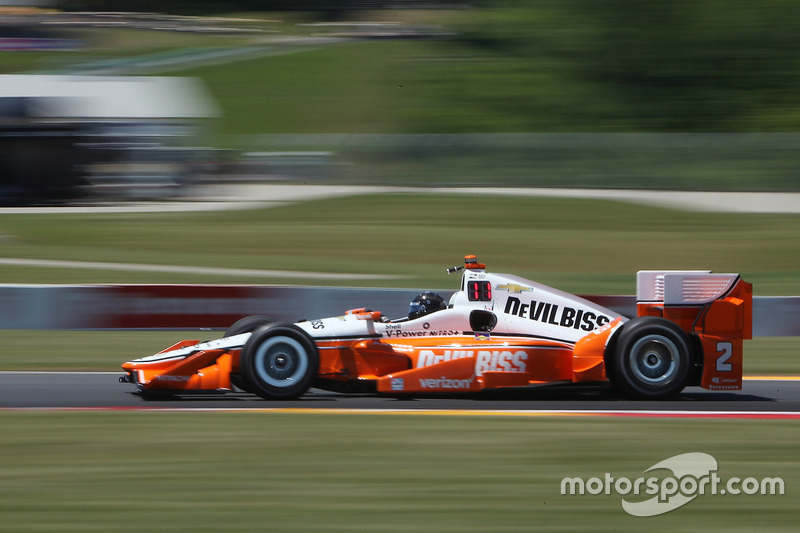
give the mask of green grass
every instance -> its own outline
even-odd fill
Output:
[[[34,331],[0,330],[0,340],[5,348],[0,354],[0,371],[80,371],[121,372],[121,364],[126,361],[154,354],[183,339],[208,340],[221,336],[222,332],[191,331]]]
[[[755,338],[744,343],[744,374],[752,376],[785,375],[800,376],[800,338],[794,337],[785,337],[781,338]]]
[[[445,531],[461,532],[554,530],[575,531],[673,531],[677,530],[794,531],[796,511],[793,492],[800,481],[800,470],[795,455],[800,428],[792,421],[719,421],[576,419],[402,415],[327,415],[268,413],[97,413],[0,413],[4,430],[0,436],[0,509],[4,531],[166,531],[365,531],[388,532]],[[781,476],[787,489],[785,496],[703,495],[676,511],[652,518],[633,518],[622,511],[620,495],[574,496],[559,494],[563,477],[642,477],[646,468],[677,454],[696,451],[711,454],[718,460],[720,479]]]
[[[739,272],[754,285],[756,295],[800,295],[800,251],[795,244],[800,233],[800,216],[696,213],[602,201],[539,198],[388,194],[315,201],[261,210],[204,213],[0,215],[0,256],[25,258],[145,263],[260,269],[285,269],[404,276],[398,280],[364,282],[373,286],[450,288],[455,281],[444,274],[444,267],[459,264],[466,253],[476,253],[493,272],[510,272],[573,292],[588,293],[633,294],[637,269],[698,269]],[[257,279],[232,276],[209,276],[35,268],[2,266],[0,276],[8,283],[126,283],[137,282],[286,283],[283,279]]]
[[[401,79],[391,77],[387,64],[405,45],[394,42],[367,45],[361,43],[343,44],[324,49],[295,54],[273,56],[181,71],[177,74],[201,78],[219,101],[224,114],[215,125],[215,129],[225,143],[224,136],[269,133],[334,133],[399,132],[395,98],[402,94]]]

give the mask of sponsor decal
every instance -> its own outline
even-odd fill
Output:
[[[178,382],[186,382],[190,380],[191,376],[187,375],[173,375],[165,374],[154,377],[152,381]]]
[[[526,371],[526,364],[528,356],[527,352],[520,350],[515,352],[496,350],[490,351],[486,350],[482,350],[478,352],[476,360],[475,369],[476,375],[481,375],[485,372],[491,371],[512,372],[518,372],[522,373]]]
[[[439,351],[429,350],[421,350],[417,362],[417,367],[420,368],[438,364],[444,362],[463,358],[474,357],[476,351],[472,350],[443,350]]]
[[[402,378],[392,378],[390,382],[391,384],[391,390],[394,391],[403,391],[405,387],[404,386],[404,379]]]
[[[532,292],[534,288],[518,284],[510,283],[508,284],[504,284],[496,286],[496,289],[503,290],[513,293]]]
[[[474,337],[476,341],[487,341],[491,340],[491,335],[488,333],[475,333]]]
[[[711,378],[711,384],[709,385],[709,389],[714,390],[739,390],[741,387],[739,380],[734,378],[721,378],[716,376]]]
[[[523,373],[527,371],[528,353],[522,350],[513,351],[507,350],[421,350],[417,362],[417,368],[425,367],[462,358],[475,358],[475,376],[481,376],[485,372],[516,372]]]
[[[419,378],[419,386],[424,389],[470,389],[474,380],[474,376],[467,379],[450,379],[443,376],[439,378]]]
[[[419,330],[403,331],[400,327],[394,328],[387,328],[384,332],[384,336],[391,338],[404,338],[423,337],[446,336],[450,336],[461,335],[461,332],[454,330]]]
[[[721,385],[713,384],[713,383],[709,385],[708,389],[711,390],[740,390],[741,386],[737,384],[733,385]]]
[[[566,328],[579,329],[585,331],[591,331],[610,322],[610,317],[587,310],[574,308],[546,302],[538,302],[534,300],[523,302],[518,297],[509,296],[505,304],[504,313],[539,322]]]

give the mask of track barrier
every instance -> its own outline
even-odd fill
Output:
[[[223,330],[243,316],[261,314],[286,322],[340,315],[349,309],[366,307],[373,310],[379,310],[392,319],[405,316],[409,302],[423,290],[407,289],[234,285],[22,285],[0,284],[0,329],[12,330],[151,329],[206,329]],[[756,297],[753,306],[753,337],[781,337],[800,336],[800,297]],[[586,298],[627,316],[636,316],[635,296],[581,295]],[[453,291],[438,291],[446,300]]]

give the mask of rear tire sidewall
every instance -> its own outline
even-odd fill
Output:
[[[247,316],[238,320],[226,330],[224,337],[229,337],[248,332],[252,332],[264,326],[274,322],[274,320],[268,316],[258,315],[250,315],[252,316]]]
[[[638,317],[626,323],[618,333],[607,355],[608,376],[613,386],[627,396],[638,399],[662,399],[671,397],[682,391],[689,379],[693,363],[692,344],[688,334],[675,323],[659,317]]]
[[[294,325],[274,323],[255,330],[243,348],[240,357],[240,370],[245,381],[253,392],[266,399],[292,399],[300,396],[309,388],[318,371],[319,361],[318,351],[314,342],[304,331]]]
[[[224,337],[230,337],[241,334],[252,332],[274,322],[271,317],[262,315],[250,315],[239,319],[226,330]],[[237,389],[251,393],[254,391],[254,387],[243,373],[232,373],[230,377],[232,385]]]

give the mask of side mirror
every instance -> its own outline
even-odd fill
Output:
[[[470,314],[469,320],[472,331],[481,332],[489,332],[493,330],[497,323],[497,317],[493,312],[485,310],[473,310]]]

